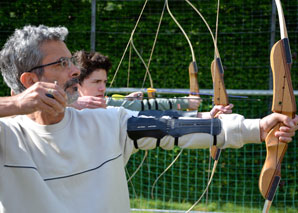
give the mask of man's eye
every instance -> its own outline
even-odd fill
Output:
[[[68,61],[66,60],[62,60],[61,63],[60,63],[62,67],[67,67],[68,65]]]

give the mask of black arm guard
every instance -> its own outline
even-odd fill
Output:
[[[194,133],[206,133],[214,135],[218,135],[221,131],[221,124],[220,120],[216,118],[214,119],[189,119],[185,120],[181,119],[172,119],[154,118],[150,118],[130,117],[128,121],[127,131],[128,135],[134,142],[135,147],[138,149],[137,140],[144,137],[151,137],[156,138],[159,144],[160,139],[167,135],[173,136],[173,137],[177,138],[184,135]]]

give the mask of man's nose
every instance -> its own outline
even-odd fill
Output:
[[[70,69],[71,71],[71,75],[72,77],[76,77],[80,75],[81,71],[80,73],[80,69],[76,66],[72,64]]]

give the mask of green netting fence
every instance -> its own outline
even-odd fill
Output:
[[[64,25],[70,30],[66,42],[71,52],[82,49],[90,50],[92,29],[91,25],[92,9],[92,2],[96,3],[95,12],[95,50],[109,56],[114,64],[108,78],[110,83],[119,63],[145,1],[145,0],[48,0],[0,0],[0,46],[2,46],[15,29],[28,24],[35,25],[43,24],[51,26]],[[277,17],[272,6],[272,1],[262,0],[221,0],[220,5],[218,45],[225,71],[225,83],[227,89],[242,90],[271,90],[269,55],[272,43],[280,39]],[[198,198],[206,186],[208,180],[209,150],[184,150],[177,162],[160,178],[154,189],[154,198],[151,198],[152,185],[161,172],[165,169],[181,150],[166,151],[159,149],[149,151],[144,164],[129,185],[132,208],[142,209],[185,210]],[[224,150],[208,193],[208,200],[205,196],[198,209],[212,211],[225,211],[260,212],[264,201],[258,191],[258,179],[266,154],[265,145],[247,145],[241,149],[232,149]],[[188,88],[188,66],[191,60],[191,54],[186,40],[167,12],[165,11],[150,67],[154,88]],[[212,89],[210,66],[214,53],[212,41],[205,25],[191,7],[182,0],[169,0],[169,5],[173,14],[185,30],[193,45],[199,70],[198,77],[200,89]],[[275,197],[273,204],[276,212],[297,212],[298,197],[297,182],[297,137],[295,137],[286,154],[282,166],[282,184]],[[164,3],[164,0],[149,0],[133,37],[134,45],[147,64]],[[148,78],[143,85],[146,70],[134,50],[125,54],[113,87],[125,87],[146,88],[150,86]],[[292,75],[293,87],[297,90],[298,78],[297,58],[298,38],[298,0],[282,1],[293,56]],[[250,95],[245,99],[230,98],[235,107],[233,111],[242,114],[249,118],[256,118],[264,116],[270,112],[271,96]],[[217,0],[192,0],[191,2],[199,9],[211,27],[215,32]],[[132,156],[127,166],[128,174],[132,174],[141,162],[144,152],[140,152]],[[200,109],[207,112],[213,104],[210,96],[201,96],[205,99]],[[0,78],[0,96],[9,95],[10,91]]]

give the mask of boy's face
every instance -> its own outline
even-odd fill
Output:
[[[104,97],[105,92],[106,88],[107,78],[106,70],[102,69],[97,69],[91,73],[87,78],[85,78],[81,85],[78,86],[80,96],[89,96]]]

